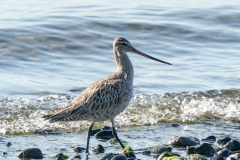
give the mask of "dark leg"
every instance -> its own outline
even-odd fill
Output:
[[[94,123],[92,123],[89,128],[88,131],[87,139],[86,152],[87,156],[89,153],[89,145],[90,137],[90,133],[92,130],[92,126],[93,128]]]
[[[112,124],[112,133],[113,135],[119,143],[124,150],[125,147],[122,143],[118,137],[115,129],[114,120],[111,120]]]

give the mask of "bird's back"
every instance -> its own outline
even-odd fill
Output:
[[[103,79],[98,81],[94,83],[88,87],[68,105],[64,108],[52,114],[47,115],[42,118],[48,119],[52,122],[59,121],[71,121],[80,120],[99,121],[103,121],[114,118],[126,108],[130,101],[132,97],[132,80],[125,80],[121,73],[116,72]]]

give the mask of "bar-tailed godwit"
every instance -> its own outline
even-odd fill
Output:
[[[89,147],[90,133],[95,122],[99,122],[107,120],[110,120],[112,124],[112,134],[120,144],[123,149],[126,148],[119,139],[115,130],[114,119],[120,113],[125,110],[129,103],[133,95],[133,82],[134,72],[132,64],[126,52],[132,52],[153,60],[164,63],[170,65],[170,63],[163,61],[148,55],[134,48],[126,38],[119,37],[114,40],[113,45],[113,51],[115,60],[117,67],[116,71],[105,78],[94,83],[88,87],[79,95],[68,105],[64,108],[54,113],[47,115],[43,116],[44,119],[50,120],[50,122],[63,121],[72,121],[87,120],[92,122],[88,130],[87,142],[86,147],[86,152],[88,155]]]

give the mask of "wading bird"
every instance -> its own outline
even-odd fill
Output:
[[[112,125],[112,134],[120,144],[123,149],[126,147],[122,143],[118,137],[115,129],[114,120],[115,117],[122,112],[123,112],[128,105],[133,95],[133,82],[134,72],[132,64],[126,52],[132,52],[153,60],[170,65],[170,63],[163,61],[148,55],[136,49],[132,46],[128,40],[122,37],[119,37],[114,40],[113,45],[113,51],[115,60],[117,67],[116,71],[105,78],[94,83],[88,87],[79,95],[68,105],[64,108],[54,113],[43,116],[43,118],[51,122],[62,121],[77,121],[86,120],[92,122],[88,130],[86,149],[86,153],[88,154],[89,148],[90,133],[95,122],[99,122],[103,121],[110,120]]]

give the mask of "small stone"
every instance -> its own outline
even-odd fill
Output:
[[[75,156],[70,160],[81,160],[81,156],[79,155],[77,155]]]
[[[177,136],[169,142],[170,145],[174,147],[182,147],[191,146],[195,146],[200,144],[200,140],[198,138],[189,136],[187,137],[181,136]]]
[[[236,153],[231,155],[225,160],[239,160],[240,158],[240,153]]]
[[[208,143],[205,143],[201,144],[202,145],[196,147],[195,149],[195,153],[198,154],[207,156],[211,157],[214,156],[214,151],[213,147],[209,144]]]
[[[151,153],[152,152],[148,150],[144,150],[146,151],[140,152],[144,155],[150,155]]]
[[[170,126],[173,127],[179,127],[182,126],[178,123],[171,123]]]
[[[18,156],[20,158],[27,158],[38,159],[42,159],[43,157],[43,155],[40,149],[38,148],[30,148],[26,149],[20,152]]]
[[[223,146],[224,145],[225,145],[232,139],[228,137],[226,137],[217,141],[218,144]]]
[[[64,160],[64,154],[62,153],[60,153],[55,156],[55,160]]]
[[[101,131],[101,129],[95,129],[90,132],[90,136],[93,136],[97,133]]]
[[[206,142],[213,144],[211,143],[214,143],[216,141],[216,137],[212,135],[213,136],[209,136],[203,139],[200,140]]]
[[[119,154],[115,156],[110,160],[128,160],[128,158],[126,156]]]
[[[113,158],[113,157],[117,155],[118,154],[111,153],[108,153],[104,154],[104,156],[100,159],[103,160],[109,160]]]
[[[200,155],[192,154],[193,155],[189,155],[189,160],[207,160],[209,159],[205,157]]]
[[[180,157],[180,155],[178,154],[167,152],[166,152],[162,153],[162,154],[158,156],[157,160],[162,160],[166,157],[174,157],[172,158]]]
[[[2,157],[5,157],[7,154],[7,152],[3,152],[1,153]]]
[[[133,151],[131,147],[130,146],[126,146],[123,151],[124,152],[128,152]]]
[[[82,147],[77,147],[73,149],[74,152],[79,153],[80,153],[84,150],[86,149]]]
[[[217,152],[217,155],[224,157],[228,157],[231,153],[232,154],[231,150],[227,149],[229,148],[224,148],[226,149],[223,149]]]
[[[105,126],[101,128],[101,130],[105,130],[112,131],[112,127],[106,126]]]
[[[105,131],[101,131],[97,133],[94,135],[96,139],[104,141],[110,140],[111,139],[115,137],[112,135],[112,131],[104,130]]]
[[[223,147],[230,149],[232,151],[240,150],[240,141],[235,140],[231,140]]]
[[[171,152],[172,151],[172,147],[168,145],[160,145],[162,146],[152,147],[149,149],[147,150],[150,150],[152,153],[157,154],[162,154],[164,152]]]
[[[11,145],[11,142],[7,142],[6,145],[8,147],[12,146]]]
[[[104,153],[105,149],[104,148],[101,144],[97,144],[99,145],[92,147],[91,151],[92,149],[92,153],[96,155],[97,154]]]
[[[213,147],[209,144],[208,143],[204,143],[202,144],[197,146],[193,146],[187,147],[187,154],[198,154],[207,156],[211,157],[214,156],[215,151],[214,151]]]
[[[136,157],[133,151],[129,151],[131,152],[124,152],[123,154],[129,159],[135,159]]]
[[[217,155],[213,157],[212,156],[210,160],[224,160],[223,156],[219,155]]]

